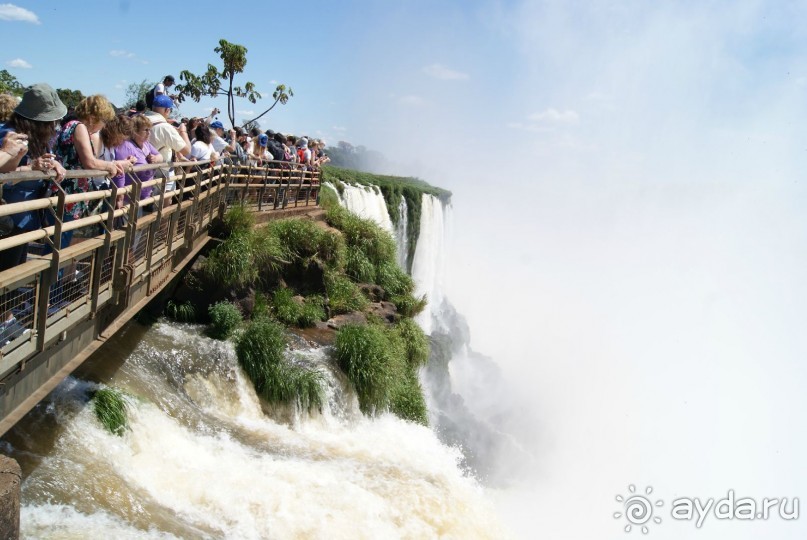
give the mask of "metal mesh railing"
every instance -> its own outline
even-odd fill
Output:
[[[0,348],[22,337],[30,334],[34,327],[35,304],[36,292],[38,288],[39,276],[35,275],[30,277],[30,281],[12,289],[4,288],[0,289]]]
[[[84,299],[89,299],[89,294],[93,253],[89,253],[88,255],[60,269],[56,281],[51,285],[48,304],[48,314],[53,315],[64,308]]]
[[[111,281],[112,277],[117,246],[111,246],[107,255],[104,259],[102,263],[100,278],[100,285],[103,286]]]

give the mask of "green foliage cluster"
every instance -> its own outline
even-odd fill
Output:
[[[127,404],[125,398],[121,392],[112,388],[103,388],[96,391],[92,398],[95,414],[100,423],[112,434],[122,436],[128,427]]]
[[[172,319],[179,322],[195,322],[197,318],[196,308],[193,303],[189,301],[183,302],[176,302],[173,300],[168,300],[165,307],[165,315]]]
[[[229,302],[219,302],[209,306],[208,311],[211,323],[207,333],[212,337],[216,339],[226,340],[241,323],[243,318],[241,312],[237,306]]]
[[[253,240],[254,234],[235,234],[220,244],[210,252],[202,267],[202,272],[210,279],[221,286],[227,288],[247,285],[252,283],[258,278],[259,270],[256,260]]]
[[[236,204],[228,208],[223,218],[224,238],[237,234],[247,234],[251,232],[255,225],[255,219],[254,214],[247,209],[245,205],[241,204]]]
[[[258,394],[270,403],[296,403],[303,409],[310,411],[315,408],[321,410],[324,399],[322,374],[305,366],[288,362],[284,357],[286,339],[283,327],[278,323],[264,317],[259,317],[251,322],[236,341],[236,351],[239,363],[252,382]]]
[[[286,287],[279,287],[274,292],[272,298],[272,305],[275,317],[281,322],[287,325],[293,325],[303,328],[315,326],[316,322],[324,320],[326,314],[323,305],[324,301],[322,297],[318,295],[312,295],[299,302],[294,298],[294,292],[290,289]]]
[[[313,261],[327,268],[340,269],[343,265],[346,254],[344,241],[340,235],[319,226],[314,221],[299,219],[286,219],[272,222],[266,227],[266,234],[270,235],[277,239],[280,245],[290,255],[293,260],[303,263]]]
[[[368,306],[369,301],[354,282],[342,274],[334,272],[326,272],[324,277],[326,292],[328,296],[331,313],[334,315],[364,310]]]
[[[417,299],[413,296],[414,283],[410,276],[398,266],[395,260],[395,244],[391,236],[372,221],[359,217],[340,206],[332,206],[327,210],[326,219],[329,224],[342,231],[347,247],[345,273],[357,282],[378,284],[385,290],[388,299],[394,303],[400,314],[407,317],[411,317],[422,311],[426,304],[425,296]],[[328,293],[333,307],[333,298],[329,289]],[[340,283],[345,293],[344,284]]]
[[[245,98],[253,104],[263,97],[257,90],[253,82],[245,82],[242,86],[236,85],[234,81],[237,74],[243,73],[247,63],[247,47],[221,39],[218,46],[214,48],[214,52],[218,54],[222,62],[221,70],[211,64],[207,64],[207,70],[201,74],[196,74],[188,70],[181,71],[180,80],[184,82],[175,87],[180,103],[188,96],[198,103],[203,96],[215,97],[224,95],[227,99],[227,111],[231,124],[235,126],[236,103],[234,98]],[[292,89],[283,84],[278,84],[272,95],[274,102],[266,110],[244,123],[246,125],[256,121],[273,109],[279,103],[285,105],[293,94]]]
[[[424,424],[428,423],[427,410],[422,390],[417,379],[417,363],[410,360],[410,349],[404,339],[403,334],[397,327],[385,327],[379,323],[365,325],[346,325],[338,331],[335,347],[335,354],[338,365],[345,373],[356,389],[360,407],[365,414],[377,414],[387,409],[404,419]]]

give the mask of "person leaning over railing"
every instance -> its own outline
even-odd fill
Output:
[[[13,112],[18,103],[18,99],[8,93],[2,93],[0,96],[0,129],[2,129],[2,125],[6,123],[10,119]]]
[[[0,172],[31,171],[56,172],[55,180],[60,181],[64,178],[65,170],[50,151],[50,142],[56,133],[57,122],[67,113],[67,109],[53,89],[45,83],[38,83],[27,88],[11,119],[0,132],[0,140],[3,144],[5,139],[11,133],[18,133],[27,136],[27,151],[20,151],[0,167]],[[10,203],[26,201],[44,197],[47,192],[47,183],[43,179],[3,184],[3,201]],[[41,211],[26,211],[12,214],[13,229],[5,234],[6,237],[41,228]],[[28,248],[27,243],[0,252],[0,270],[9,269],[26,261]]]
[[[128,160],[133,156],[135,160],[134,165],[143,165],[163,162],[163,158],[158,151],[149,141],[150,133],[153,127],[149,119],[142,115],[131,118],[131,130],[128,137],[115,151],[115,160]],[[133,184],[133,176],[137,177],[142,183],[154,179],[154,169],[135,172],[128,172],[114,176],[113,181],[118,188]],[[141,188],[140,199],[151,197],[152,186]],[[140,207],[138,213],[138,217],[150,212],[147,208]],[[125,202],[121,195],[116,202],[116,207],[121,208]]]
[[[165,163],[184,160],[190,155],[191,145],[186,124],[181,124],[176,128],[168,122],[174,104],[172,99],[165,95],[157,95],[154,100],[151,111],[146,112],[144,116],[153,124],[149,137],[149,141],[158,151]],[[166,191],[173,191],[175,187],[175,180],[166,183]],[[172,173],[169,169],[168,174]]]
[[[218,153],[215,151],[211,142],[212,136],[210,128],[205,124],[203,123],[196,126],[194,134],[195,138],[192,144],[191,157],[197,160],[217,160],[219,157]]]
[[[66,170],[87,169],[104,170],[110,178],[123,173],[126,164],[113,161],[105,161],[96,156],[96,150],[100,145],[99,132],[106,123],[115,119],[115,110],[104,96],[94,95],[83,99],[75,108],[76,120],[72,120],[63,125],[54,145],[54,152]],[[87,193],[92,189],[89,178],[71,178],[61,181],[60,185],[66,194]],[[88,204],[85,200],[64,205],[63,223],[82,218],[88,214]],[[62,233],[60,248],[69,247],[73,234],[73,230]],[[58,193],[59,187],[54,184],[50,187],[53,195]]]

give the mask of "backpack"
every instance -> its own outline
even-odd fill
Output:
[[[155,95],[155,87],[152,87],[145,95],[145,101],[148,109],[151,109],[154,101]]]
[[[298,162],[301,163],[305,163],[305,154],[306,148],[298,148],[297,152],[298,158]]]

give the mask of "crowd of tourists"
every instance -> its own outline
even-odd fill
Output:
[[[93,95],[82,100],[74,109],[68,110],[54,89],[45,83],[34,84],[26,89],[21,99],[0,93],[0,172],[39,171],[51,173],[53,180],[37,180],[0,184],[3,204],[32,200],[53,195],[61,190],[68,195],[106,188],[113,182],[118,188],[132,184],[135,176],[144,183],[154,178],[154,170],[133,171],[136,165],[204,160],[258,166],[315,170],[328,161],[323,141],[251,128],[248,132],[239,126],[228,129],[216,118],[217,108],[207,118],[177,118],[173,116],[176,96],[170,93],[175,80],[169,74],[130,110],[117,110],[103,95]],[[29,211],[0,217],[0,239],[54,224],[52,212]],[[28,244],[0,251],[0,270],[11,268],[26,261]],[[94,209],[84,201],[65,204],[62,222],[68,222],[89,215]],[[107,175],[97,178],[65,178],[66,170],[87,169],[104,171]],[[61,247],[70,245],[72,233],[64,233],[60,239]],[[140,199],[152,196],[152,188],[142,188]],[[127,201],[121,196],[115,203],[120,208]],[[169,183],[167,191],[175,187]]]

